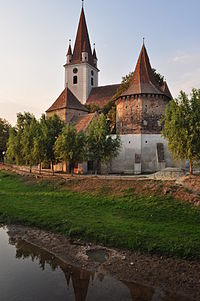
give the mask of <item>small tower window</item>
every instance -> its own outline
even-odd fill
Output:
[[[94,78],[91,78],[91,86],[94,86]]]
[[[94,71],[92,69],[91,73],[92,77],[94,75]]]
[[[73,78],[73,84],[77,84],[78,82],[78,78],[79,77],[75,76]]]
[[[73,73],[77,74],[78,73],[78,69],[76,68],[74,68],[73,71]]]

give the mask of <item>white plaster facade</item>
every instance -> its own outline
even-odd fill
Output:
[[[97,87],[98,87],[98,74],[99,70],[96,68],[92,66],[86,61],[83,62],[79,64],[66,64],[65,67],[65,86],[67,86],[78,99],[82,104],[85,104],[88,98],[92,88]],[[77,82],[78,83],[74,84],[73,79],[74,81],[74,76],[77,76]],[[86,57],[84,52],[84,58]],[[92,78],[93,80],[93,85],[92,82]],[[77,73],[73,72],[76,71]]]
[[[121,143],[121,148],[118,157],[112,160],[110,167],[110,173],[138,174],[155,172],[163,169],[167,167],[180,167],[182,163],[173,161],[168,149],[168,142],[159,134],[130,134],[126,135],[120,135]],[[158,162],[157,147],[157,143],[162,143],[164,148],[164,162]],[[115,136],[112,137],[115,138]]]

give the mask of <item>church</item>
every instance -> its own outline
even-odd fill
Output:
[[[167,141],[161,136],[161,119],[165,112],[166,106],[172,98],[171,94],[166,82],[159,83],[151,66],[146,48],[144,42],[128,89],[121,94],[116,100],[116,133],[120,136],[121,142],[121,148],[118,157],[112,160],[104,169],[109,173],[132,174],[138,174],[158,171],[173,166],[172,158],[169,153]],[[120,84],[101,86],[98,85],[98,77],[99,73],[97,56],[95,46],[92,51],[85,15],[84,8],[82,8],[76,38],[73,50],[70,41],[66,57],[65,70],[65,85],[64,89],[60,95],[46,112],[47,118],[56,113],[66,124],[75,124],[76,130],[86,132],[93,119],[98,117],[98,113],[89,113],[85,105],[93,105],[97,106],[101,109],[109,102],[116,93]],[[84,164],[84,172],[87,172],[88,168],[87,164]]]

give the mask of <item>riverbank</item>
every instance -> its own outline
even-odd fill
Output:
[[[6,228],[8,228],[10,239],[14,242],[22,240],[50,252],[53,258],[54,256],[65,264],[80,267],[84,270],[91,271],[91,273],[97,272],[102,278],[106,275],[110,275],[125,283],[133,289],[134,298],[139,298],[143,300],[150,300],[155,288],[167,292],[164,300],[199,300],[200,296],[200,283],[199,279],[200,271],[200,261],[189,261],[181,259],[177,259],[154,255],[152,256],[142,254],[137,252],[123,251],[116,249],[103,247],[100,245],[96,245],[79,240],[68,240],[64,235],[55,234],[35,228],[21,226],[11,225]],[[95,257],[89,258],[91,253],[97,253],[102,250],[106,255],[106,262],[99,262],[94,259]],[[138,286],[142,289],[138,291]],[[179,298],[175,297],[179,294]]]
[[[200,208],[187,203],[178,201],[169,195],[160,195],[163,188],[163,182],[147,181],[140,182],[136,181],[121,182],[103,182],[99,180],[81,179],[76,178],[67,180],[53,179],[44,180],[39,178],[36,179],[32,176],[21,176],[11,173],[0,172],[0,221],[7,223],[17,223],[41,228],[62,234],[69,238],[80,238],[84,240],[109,246],[138,251],[150,254],[157,254],[161,256],[175,256],[181,258],[200,259]]]

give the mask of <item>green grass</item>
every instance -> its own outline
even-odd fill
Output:
[[[85,240],[112,246],[149,253],[153,253],[171,256],[193,258],[200,258],[200,209],[192,206],[186,203],[176,201],[169,197],[139,197],[134,194],[134,190],[129,190],[124,193],[123,197],[113,197],[104,195],[96,196],[85,193],[78,193],[64,189],[63,185],[58,188],[52,184],[44,181],[38,184],[29,184],[22,180],[20,176],[0,172],[0,222],[9,223],[18,223],[37,227],[61,233],[67,236],[81,238]]]

